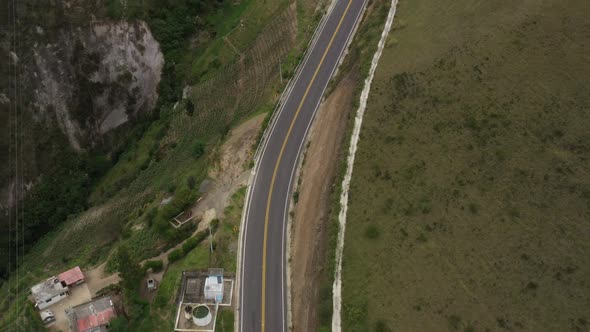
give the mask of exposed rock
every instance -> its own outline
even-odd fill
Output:
[[[35,85],[34,102],[36,118],[41,119],[51,118],[53,112],[61,130],[66,134],[71,145],[77,150],[92,146],[101,135],[119,126],[140,113],[153,111],[157,100],[157,87],[160,80],[164,60],[158,44],[144,22],[131,23],[125,22],[112,23],[102,22],[68,31],[60,31],[58,39],[54,43],[33,47],[35,71],[31,73]]]
[[[0,104],[6,104],[10,103],[10,99],[3,93],[0,93]]]
[[[17,64],[19,62],[19,58],[16,54],[15,52],[11,51],[10,54],[12,60],[14,64]]]

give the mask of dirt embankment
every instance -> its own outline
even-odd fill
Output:
[[[232,130],[228,139],[224,142],[219,151],[219,159],[213,166],[209,172],[209,176],[212,182],[211,187],[203,196],[201,200],[193,206],[192,213],[197,219],[201,219],[198,230],[199,231],[206,229],[212,219],[219,218],[223,218],[224,209],[229,205],[231,197],[240,187],[246,185],[250,176],[251,171],[248,167],[248,163],[252,158],[255,147],[256,138],[267,113],[263,113],[249,119]]]
[[[220,160],[209,173],[213,183],[212,187],[205,195],[193,208],[193,213],[200,216],[208,212],[208,219],[204,217],[195,233],[205,228],[212,219],[223,216],[223,210],[229,205],[231,196],[242,186],[246,184],[250,171],[245,165],[252,156],[256,137],[261,127],[265,114],[259,114],[234,128],[226,142],[220,147]],[[105,273],[106,261],[92,269],[85,271],[88,287],[93,297],[101,289],[112,284],[118,283],[120,279],[118,273],[110,274]],[[157,256],[143,261],[152,260],[162,260],[166,268],[168,264],[168,254],[172,251],[182,247],[182,242]],[[165,270],[158,273],[150,273],[143,279],[152,278],[158,283],[162,280]]]
[[[354,95],[355,79],[349,73],[340,82],[332,93],[321,105],[310,134],[309,143],[300,175],[301,181],[298,190],[298,202],[294,210],[291,249],[291,262],[292,318],[294,331],[313,331],[317,329],[318,323],[317,310],[319,299],[320,279],[324,270],[327,239],[328,215],[330,204],[330,195],[337,169],[342,156],[341,146],[345,135],[348,116],[352,109],[352,99]]]

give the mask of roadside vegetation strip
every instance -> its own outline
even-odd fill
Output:
[[[376,53],[374,54],[368,76],[364,83],[364,86],[360,98],[360,104],[356,115],[347,158],[347,166],[342,185],[342,190],[340,198],[341,208],[339,214],[339,225],[338,240],[336,250],[336,263],[335,277],[333,289],[333,308],[332,331],[337,332],[341,332],[342,282],[341,278],[342,266],[342,259],[344,243],[344,238],[348,205],[348,196],[356,151],[360,133],[364,113],[373,78],[390,30],[392,25],[396,10],[397,0],[392,0],[391,5],[384,28],[381,35]]]

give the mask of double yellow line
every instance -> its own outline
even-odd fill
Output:
[[[296,121],[309,92],[324,61],[326,56],[332,45],[335,38],[352,3],[352,0],[349,0],[345,10],[334,32],[326,49],[323,54],[319,63],[313,75],[299,104],[281,147],[273,172],[267,201],[264,228],[263,247],[262,270],[262,283],[261,306],[261,331],[265,332],[265,306],[266,284],[266,259],[267,247],[268,229],[271,201],[276,177],[278,170],[286,145]]]

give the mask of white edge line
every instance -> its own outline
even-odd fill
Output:
[[[238,248],[237,272],[236,279],[237,297],[236,301],[238,304],[234,312],[238,315],[239,319],[235,320],[236,323],[234,329],[235,332],[240,332],[243,321],[243,316],[241,312],[243,305],[243,301],[241,285],[244,272],[242,266],[245,255],[244,250],[246,239],[245,235],[247,232],[247,216],[249,215],[250,207],[249,202],[254,191],[259,167],[259,159],[266,149],[268,141],[264,136],[271,137],[276,125],[276,120],[280,117],[285,105],[284,101],[290,97],[293,88],[308,60],[317,42],[325,27],[326,21],[331,14],[337,0],[332,0],[331,5],[325,13],[306,50],[306,54],[303,61],[296,67],[297,75],[288,82],[287,88],[284,92],[285,97],[279,98],[278,112],[274,111],[275,115],[271,121],[271,126],[266,129],[261,142],[258,147],[254,157],[254,161],[255,165],[248,184],[244,206],[247,208],[243,210],[241,221]],[[262,153],[258,154],[258,150],[262,144]],[[265,132],[269,132],[268,136]]]
[[[390,10],[376,51],[373,57],[371,67],[360,97],[360,105],[357,111],[349,148],[349,154],[347,158],[347,169],[342,184],[342,191],[340,199],[341,208],[339,214],[339,230],[337,240],[335,277],[333,287],[333,305],[332,328],[332,332],[341,332],[341,275],[343,250],[348,198],[348,192],[350,184],[356,151],[364,113],[373,78],[387,38],[392,25],[396,10],[397,0],[392,0]]]
[[[338,59],[329,76],[329,78],[324,85],[320,97],[317,102],[298,149],[296,160],[292,167],[285,204],[284,216],[284,220],[287,220],[287,226],[285,231],[285,223],[283,223],[282,252],[283,258],[282,263],[283,265],[289,256],[290,247],[287,246],[287,254],[284,253],[285,245],[285,233],[290,231],[292,219],[288,217],[288,212],[290,208],[289,201],[292,195],[291,191],[293,183],[293,178],[296,171],[300,165],[302,148],[308,139],[308,132],[314,122],[319,106],[323,99],[326,88],[342,63],[343,55],[348,48],[352,40],[352,37],[357,30],[359,19],[364,11],[367,0],[364,1],[363,10],[358,12],[354,22],[353,27],[349,32],[345,43],[339,54]],[[283,283],[282,290],[282,301],[284,305],[285,289],[284,285],[285,277],[284,273],[285,271],[284,265],[281,270],[283,274],[282,283]],[[288,318],[291,318],[290,303],[287,301]],[[290,268],[288,263],[287,268],[288,272],[286,278],[290,278]],[[285,331],[285,327],[284,310],[283,311],[283,331]],[[288,290],[290,296],[290,287]],[[291,326],[291,322],[289,322],[289,326]]]

